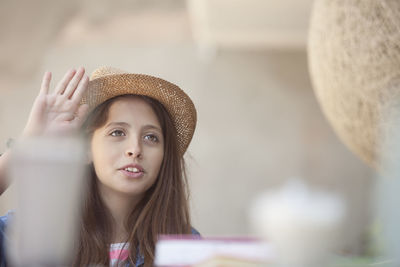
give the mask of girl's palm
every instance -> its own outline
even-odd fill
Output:
[[[72,70],[66,73],[62,80],[58,83],[53,93],[49,93],[49,87],[51,79],[51,73],[47,71],[44,75],[40,92],[35,100],[26,126],[24,132],[24,136],[33,136],[44,135],[48,136],[57,135],[67,135],[78,131],[82,124],[86,115],[88,109],[88,105],[80,105],[83,94],[86,90],[88,85],[88,77],[84,74],[85,70],[81,68],[76,71]]]

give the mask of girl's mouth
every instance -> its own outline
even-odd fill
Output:
[[[120,170],[124,175],[129,177],[130,178],[139,178],[143,176],[145,172],[141,165],[137,164],[130,164],[121,168]]]

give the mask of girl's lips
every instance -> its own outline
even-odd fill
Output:
[[[135,172],[131,172],[123,169],[119,170],[126,176],[130,178],[139,178],[143,177],[144,173],[143,171]]]

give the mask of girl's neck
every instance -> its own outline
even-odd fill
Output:
[[[130,196],[115,192],[111,192],[108,190],[104,190],[100,189],[101,196],[104,203],[111,213],[113,219],[112,226],[114,234],[113,239],[113,243],[121,243],[126,241],[128,237],[128,233],[125,226],[125,222],[127,221],[129,215],[137,204],[141,198]]]

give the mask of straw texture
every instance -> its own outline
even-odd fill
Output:
[[[310,73],[316,96],[327,118],[342,141],[353,151],[371,166],[377,167],[382,157],[381,146],[383,142],[387,142],[388,134],[394,125],[388,118],[398,116],[398,111],[400,88],[400,0],[316,0],[314,4],[310,27],[308,50]]]
[[[197,118],[195,106],[191,100],[179,87],[174,84],[162,79],[148,75],[140,74],[133,74],[117,69],[109,67],[101,67],[93,72],[91,76],[87,92],[83,98],[82,103],[87,103],[89,106],[89,111],[91,111],[96,107],[107,100],[116,96],[128,94],[142,95],[150,97],[159,101],[166,109],[169,113],[172,119],[177,132],[178,148],[181,156],[184,154],[193,136],[196,124]]]

